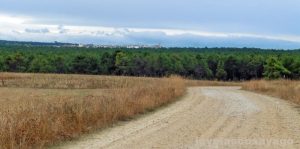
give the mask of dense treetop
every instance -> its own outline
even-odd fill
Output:
[[[175,74],[190,78],[197,79],[239,80],[259,79],[264,77],[268,79],[286,78],[293,79],[300,79],[300,50],[292,50],[288,51],[282,50],[267,50],[251,48],[158,48],[160,49],[150,48],[133,49],[123,48],[89,48],[67,47],[15,45],[0,45],[0,71],[11,72],[68,73],[82,74],[143,76],[160,77]]]

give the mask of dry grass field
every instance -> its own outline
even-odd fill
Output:
[[[158,79],[152,78],[119,77],[99,76],[71,75],[35,74],[26,74],[0,73],[0,80],[0,146],[3,148],[20,148],[24,149],[29,148],[40,148],[46,145],[50,145],[56,142],[73,138],[81,134],[92,130],[106,127],[119,120],[125,120],[135,115],[165,104],[170,102],[183,95],[186,89],[184,80],[178,77],[174,77]]]
[[[107,127],[119,120],[128,120],[137,114],[142,113],[171,102],[184,94],[186,90],[186,86],[242,86],[246,90],[254,91],[292,101],[296,103],[300,104],[300,81],[292,81],[286,80],[270,81],[260,80],[241,83],[239,82],[228,82],[208,81],[186,80],[178,77],[162,78],[127,77],[107,76],[73,75],[34,74],[0,73],[0,146],[5,149],[20,148],[24,149],[29,148],[41,148],[64,140],[68,140],[90,131]]]
[[[269,95],[294,102],[295,103],[300,104],[300,81],[284,80],[267,81],[265,80],[254,80],[256,81],[252,81],[243,83],[243,89],[247,90],[254,91],[265,94]]]

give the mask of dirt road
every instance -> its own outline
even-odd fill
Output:
[[[56,147],[64,149],[88,148],[92,149],[105,148],[126,148],[130,149],[159,148],[250,148],[300,148],[300,117],[299,110],[293,105],[282,100],[241,90],[237,87],[197,87],[188,89],[188,93],[182,100],[149,114],[135,120],[121,123],[116,126],[94,134],[84,136],[78,140]]]

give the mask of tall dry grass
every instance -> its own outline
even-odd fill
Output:
[[[216,81],[200,80],[187,80],[189,79],[185,80],[186,85],[189,86],[241,86],[241,82],[230,82],[220,81]]]
[[[19,74],[1,73],[0,78],[1,83],[0,92],[0,146],[7,149],[18,148],[26,149],[27,148],[40,148],[63,140],[70,139],[91,130],[106,127],[119,120],[125,120],[135,115],[173,101],[178,97],[184,94],[185,90],[185,83],[182,78],[175,77],[159,79],[149,78],[116,77],[100,76],[57,75],[27,74]]]
[[[295,103],[300,104],[300,81],[284,80],[276,80],[272,81],[260,80],[253,80],[255,81],[245,82],[243,84],[243,89],[247,90],[254,91],[280,98],[291,101]]]

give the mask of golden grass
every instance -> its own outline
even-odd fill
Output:
[[[76,75],[26,74],[0,73],[0,80],[0,144],[1,148],[20,148],[24,149],[29,148],[39,148],[64,140],[73,138],[83,133],[96,129],[106,127],[119,120],[125,120],[135,115],[173,101],[178,97],[183,95],[185,91],[185,82],[179,77],[164,78],[160,79],[150,78],[119,77]]]
[[[300,104],[300,81],[284,80],[276,80],[272,81],[260,80],[253,80],[255,81],[245,82],[243,84],[243,89],[247,90],[254,91],[265,94],[269,95],[294,102],[295,103]]]
[[[189,86],[241,86],[241,83],[239,82],[229,82],[219,81],[215,81],[199,80],[185,80],[186,85]]]

